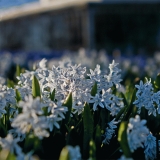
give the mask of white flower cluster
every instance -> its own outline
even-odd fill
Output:
[[[2,115],[6,113],[6,109],[10,110],[9,109],[9,107],[15,107],[16,103],[15,93],[14,89],[10,88],[9,88],[5,85],[1,85],[0,83],[0,117],[2,117]]]
[[[145,159],[147,160],[151,160],[156,159],[156,137],[153,136],[152,133],[150,133],[148,128],[145,125],[147,121],[145,120],[140,120],[140,116],[138,115],[136,115],[135,118],[130,118],[129,121],[127,130],[127,134],[128,142],[131,152],[133,152],[140,147],[144,148]]]
[[[5,145],[5,139],[11,138],[8,140],[14,143],[13,136],[16,140],[15,145],[18,141],[22,141],[25,137],[29,133],[33,134],[40,139],[42,139],[49,136],[49,133],[53,131],[54,127],[60,128],[59,122],[66,117],[64,116],[69,109],[63,105],[69,93],[72,93],[73,102],[72,103],[72,114],[81,114],[83,111],[85,102],[93,103],[93,108],[94,112],[99,107],[105,108],[110,111],[111,116],[117,115],[120,110],[123,106],[122,99],[117,97],[116,95],[112,94],[112,87],[115,86],[119,89],[121,80],[120,77],[120,71],[117,67],[118,64],[113,61],[109,66],[110,72],[107,74],[101,71],[99,65],[97,65],[94,71],[90,69],[90,73],[86,79],[86,67],[82,67],[81,65],[74,65],[69,62],[60,63],[59,66],[53,66],[51,70],[46,67],[47,59],[42,59],[38,64],[34,71],[26,71],[25,73],[21,73],[19,77],[17,77],[18,83],[15,87],[20,94],[22,100],[17,103],[16,98],[15,90],[4,85],[0,87],[0,116],[6,113],[5,106],[15,107],[10,118],[12,129],[9,130],[9,135],[4,139],[1,139],[1,144],[2,148],[6,148]],[[41,93],[41,97],[33,98],[32,93],[32,84],[33,74],[38,80],[40,85]],[[108,123],[109,126],[106,130],[105,139],[103,143],[108,143],[113,134],[117,123],[114,118],[110,123]],[[97,93],[95,96],[91,96],[91,91],[95,83],[97,83]],[[54,100],[51,96],[55,90]],[[17,151],[17,155],[21,151]],[[17,148],[16,145],[13,146]]]
[[[120,69],[116,68],[118,64],[113,61],[109,66],[110,71],[108,75],[102,72],[99,65],[97,65],[94,71],[90,69],[90,74],[87,74],[90,79],[86,79],[85,75],[86,71],[86,67],[82,67],[81,65],[74,65],[70,62],[65,62],[61,63],[57,67],[53,65],[51,70],[47,69],[46,64],[47,61],[44,59],[38,64],[38,68],[35,71],[23,73],[18,77],[19,81],[17,88],[21,95],[23,100],[26,95],[31,94],[32,80],[32,75],[35,75],[39,81],[42,91],[42,98],[46,103],[50,103],[50,99],[49,96],[52,91],[56,89],[55,99],[60,102],[64,101],[68,94],[72,91],[73,101],[73,113],[81,114],[83,110],[84,103],[86,102],[90,103],[94,103],[93,108],[94,112],[98,106],[102,107],[102,108],[106,107],[110,111],[113,116],[116,115],[123,106],[122,99],[115,96],[112,92],[111,88],[114,84],[119,89],[121,80],[120,77]],[[97,83],[98,89],[96,96],[91,96],[91,90],[95,82]]]
[[[34,99],[33,98],[31,95],[29,97],[25,97],[25,101],[20,101],[18,106],[22,108],[22,113],[20,113],[14,118],[12,123],[12,127],[17,128],[19,129],[22,134],[29,133],[31,132],[29,131],[33,131],[34,134],[41,139],[44,137],[48,137],[49,135],[49,134],[46,130],[48,127],[47,120],[45,116],[43,116],[42,108],[44,105],[40,102],[40,98],[38,97]]]
[[[117,97],[116,95],[112,94],[112,90],[111,87],[116,86],[116,88],[120,88],[120,81],[121,83],[120,74],[120,69],[117,68],[117,66],[118,64],[114,62],[114,59],[112,63],[109,66],[110,71],[108,75],[106,73],[102,73],[102,72],[99,65],[97,65],[94,71],[90,69],[90,74],[86,74],[90,77],[90,79],[97,83],[97,86],[98,90],[96,95],[94,96],[89,96],[92,98],[88,101],[91,103],[95,103],[93,104],[93,108],[94,112],[97,108],[99,105],[101,108],[105,108],[108,109],[111,113],[112,117],[113,116],[117,115],[121,108],[125,107],[124,106],[122,102],[122,99]]]
[[[156,92],[154,92],[154,90],[152,86],[151,80],[148,81],[146,78],[147,82],[143,84],[142,80],[141,82],[140,80],[140,85],[135,85],[135,87],[139,89],[138,90],[136,93],[137,100],[135,100],[133,104],[135,104],[138,109],[139,114],[141,112],[141,108],[144,107],[148,110],[148,115],[154,114],[152,115],[156,116],[158,111],[158,114],[160,114],[160,91]]]

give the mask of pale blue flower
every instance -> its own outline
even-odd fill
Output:
[[[145,156],[145,159],[148,160],[152,160],[156,159],[156,137],[154,137],[150,132],[146,138],[145,142],[144,143],[144,147],[145,151],[144,149]]]
[[[69,151],[69,159],[72,160],[81,160],[81,158],[80,147],[78,146],[73,147],[73,146],[68,145],[66,146]]]
[[[22,149],[17,143],[19,142],[19,139],[17,138],[12,138],[14,137],[10,134],[8,134],[5,138],[1,138],[0,136],[0,144],[3,150],[4,149],[8,150],[11,152],[9,153],[16,154],[17,156],[17,158],[18,160],[22,160],[24,156],[24,152],[23,154]]]
[[[143,149],[143,145],[146,140],[148,133],[149,135],[149,131],[148,129],[145,125],[147,121],[145,120],[140,120],[140,116],[138,115],[136,115],[135,118],[130,118],[129,121],[127,129],[127,136],[128,142],[131,152],[134,152],[137,148],[142,147]]]
[[[96,96],[91,96],[91,100],[90,98],[89,103],[93,103],[93,109],[94,111],[98,109],[96,108],[99,106],[102,108],[104,108],[104,104],[102,103],[102,99],[100,95],[98,94],[94,95]]]
[[[125,155],[123,155],[117,160],[133,160],[133,158],[126,158]]]
[[[106,128],[105,133],[103,136],[105,137],[103,141],[102,142],[102,143],[107,144],[109,144],[110,140],[115,132],[115,129],[118,127],[116,125],[119,123],[115,121],[115,117],[111,122],[108,123],[108,127]]]

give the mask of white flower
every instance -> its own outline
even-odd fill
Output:
[[[51,109],[51,114],[55,114],[56,116],[60,116],[63,120],[65,118],[64,114],[68,111],[68,108],[67,107],[62,105],[62,102],[59,101],[55,103],[53,102],[49,104],[53,104],[52,108]]]
[[[42,137],[48,137],[49,135],[47,133],[46,129],[48,128],[47,119],[46,117],[41,114],[43,114],[42,107],[45,105],[43,104],[42,104],[39,97],[35,98],[35,99],[30,95],[29,97],[25,97],[25,101],[21,101],[19,102],[19,106],[22,107],[22,113],[18,114],[13,120],[12,124],[12,127],[17,128],[24,134],[33,131],[36,136],[38,136],[38,138],[42,139]]]
[[[57,122],[62,120],[62,118],[57,116],[57,115],[52,114],[48,116],[47,117],[47,124],[50,131],[52,131],[54,127],[54,126],[59,129],[60,127],[59,123]]]
[[[147,82],[144,85],[142,81],[140,81],[140,85],[135,85],[135,87],[139,89],[138,90],[136,93],[137,99],[132,103],[136,105],[138,109],[138,113],[142,112],[141,111],[141,108],[144,107],[148,110],[148,115],[154,114],[152,115],[156,116],[157,114],[157,110],[159,115],[160,111],[160,107],[159,109],[160,103],[160,93],[159,91],[155,93],[152,91],[154,90],[152,86],[151,80],[146,79]],[[157,109],[155,108],[158,107]]]
[[[78,104],[73,105],[72,109],[73,108],[74,109],[73,113],[76,114],[74,113],[78,113],[78,115],[82,113],[84,109],[84,105],[80,102],[76,103]]]
[[[121,75],[119,73],[122,71],[116,67],[118,64],[119,63],[115,63],[114,59],[110,65],[109,63],[109,67],[110,71],[109,75],[105,75],[104,77],[107,78],[107,79],[111,86],[109,87],[112,87],[114,83],[115,86],[116,84],[116,88],[119,88],[121,86],[120,83],[122,80],[121,78],[120,80]]]
[[[101,76],[101,72],[100,65],[97,64],[95,70],[94,68],[94,72],[91,68],[90,70],[90,74],[87,74],[87,76],[89,76],[91,80],[94,80],[96,82],[100,82]]]
[[[31,87],[27,86],[29,85],[24,85],[22,86],[16,86],[16,88],[19,92],[22,100],[24,100],[26,96],[28,96],[32,94],[32,90]]]
[[[38,67],[42,69],[45,69],[46,67],[47,60],[44,58],[39,62]]]

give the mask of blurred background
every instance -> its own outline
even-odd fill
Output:
[[[122,68],[125,71],[124,76],[129,70],[136,74],[154,76],[159,72],[160,52],[160,0],[0,0],[0,51],[2,58],[0,58],[0,68],[10,68],[17,64],[28,66],[33,64],[33,61],[37,61],[41,58],[46,58],[54,64],[59,60],[63,60],[71,57],[73,61],[92,67],[98,63],[102,64],[102,66],[107,66],[110,60],[114,59],[119,62]],[[8,71],[0,71],[1,75],[8,76],[12,74]]]

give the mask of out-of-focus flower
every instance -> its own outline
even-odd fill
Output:
[[[133,160],[133,158],[126,158],[125,155],[123,155],[117,160]]]
[[[31,95],[29,97],[25,97],[25,101],[20,101],[18,106],[22,108],[22,113],[18,114],[13,120],[12,123],[12,127],[17,128],[24,134],[33,131],[35,135],[39,137],[41,140],[44,137],[48,137],[49,135],[47,131],[45,130],[48,128],[47,121],[46,117],[42,115],[43,113],[42,108],[44,105],[40,100],[40,98],[38,97],[34,99],[33,98]]]
[[[10,152],[14,154],[14,152],[17,156],[17,159],[20,160],[22,160],[24,156],[23,151],[22,153],[22,148],[17,144],[19,141],[19,139],[17,138],[13,138],[11,134],[8,134],[7,137],[3,138],[0,137],[0,144],[2,148],[2,149],[6,149],[10,151]]]
[[[137,148],[142,147],[143,149],[143,144],[145,143],[148,133],[149,135],[149,131],[148,129],[145,125],[147,121],[145,120],[140,120],[140,116],[138,115],[136,115],[135,118],[130,118],[129,121],[127,131],[127,137],[129,145],[131,152],[134,152]]]
[[[75,146],[75,147],[68,145],[67,147],[69,151],[69,159],[72,160],[81,160],[81,155],[79,146]]]

